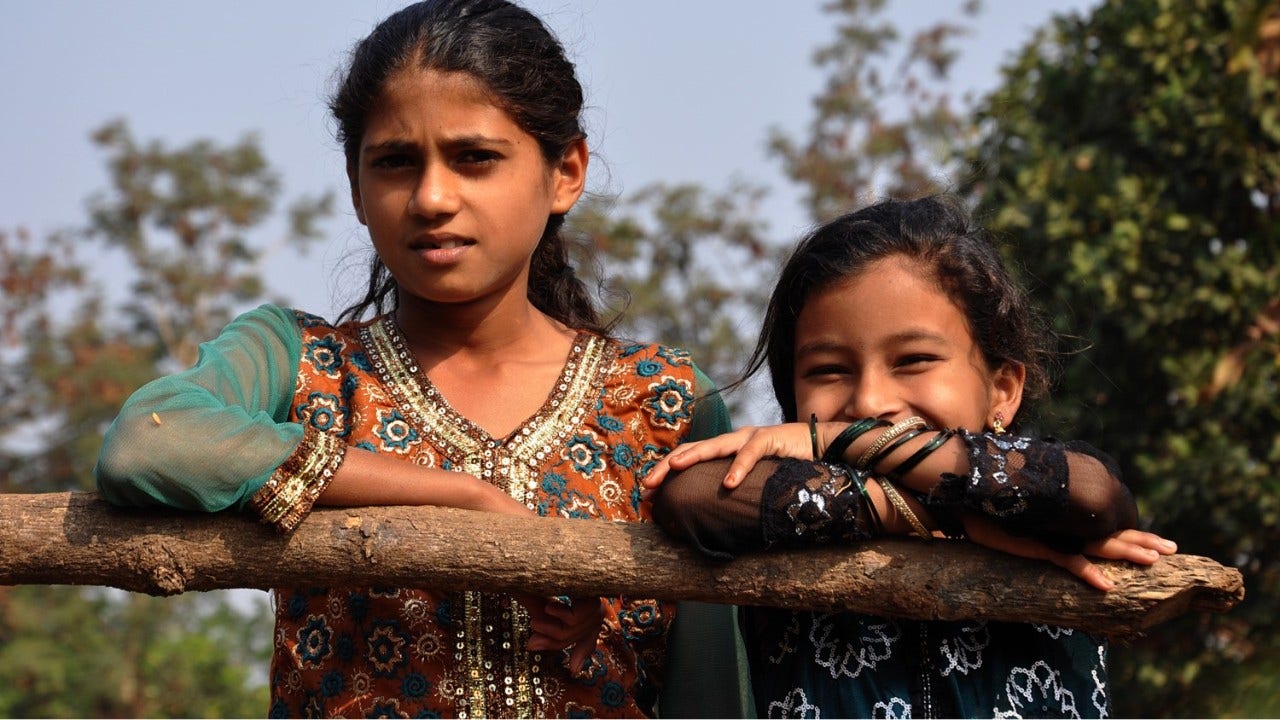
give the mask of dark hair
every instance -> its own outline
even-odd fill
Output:
[[[1047,360],[1051,355],[1050,335],[1021,287],[1010,275],[988,233],[974,224],[970,215],[954,196],[940,195],[911,201],[887,200],[837,218],[816,228],[795,248],[784,267],[768,305],[762,331],[743,378],[751,376],[767,361],[775,394],[786,421],[797,421],[794,385],[794,342],[798,317],[810,296],[858,274],[872,263],[898,254],[916,260],[931,271],[934,279],[967,318],[971,334],[992,369],[1010,362],[1026,367],[1025,395],[1032,399],[1048,390]]]
[[[586,137],[580,123],[584,92],[560,43],[536,16],[506,0],[423,0],[390,15],[353,48],[347,68],[330,105],[349,168],[357,165],[368,114],[381,96],[387,80],[398,71],[408,67],[469,74],[481,82],[524,131],[536,138],[546,162],[558,163],[572,144]],[[528,298],[540,310],[571,327],[603,332],[595,306],[584,284],[576,276],[560,233],[565,216],[552,214],[532,258]],[[396,282],[375,253],[365,297],[342,313],[340,319],[357,319],[370,309],[379,314],[394,306]]]

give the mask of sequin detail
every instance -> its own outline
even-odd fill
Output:
[[[587,333],[577,334],[559,376],[540,410],[505,438],[495,438],[454,410],[418,365],[391,318],[334,327],[308,315],[298,317],[304,343],[290,419],[314,431],[325,425],[340,442],[416,465],[472,474],[496,485],[540,515],[608,521],[647,521],[650,508],[641,502],[639,480],[643,472],[687,436],[693,424],[692,406],[676,403],[670,388],[696,389],[695,369],[682,352],[651,345],[633,345],[623,360],[616,342]],[[608,597],[597,649],[585,672],[569,671],[566,652],[528,652],[529,612],[515,596],[475,591],[455,592],[413,588],[301,587],[276,590],[276,633],[271,675],[272,711],[281,715],[469,717],[629,717],[649,714],[660,681],[672,606],[649,598]],[[307,502],[294,508],[299,518],[311,508]],[[667,413],[659,422],[653,412],[655,405]]]
[[[283,532],[290,532],[299,524],[331,481],[345,454],[346,446],[337,436],[306,426],[301,443],[252,497],[249,505],[264,521],[274,525]]]

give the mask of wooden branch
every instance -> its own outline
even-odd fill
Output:
[[[812,609],[840,609],[917,619],[982,619],[1048,623],[1083,628],[1115,638],[1129,638],[1156,624],[1189,611],[1225,612],[1245,596],[1241,573],[1204,557],[1177,555],[1146,568],[1119,563],[1106,564],[1118,586],[1110,593],[1097,592],[1053,565],[1004,555],[962,542],[923,543],[908,539],[881,540],[854,547],[754,554],[723,564],[669,539],[655,525],[515,517],[434,507],[380,507],[317,509],[293,534],[285,536],[241,513],[199,514],[118,509],[91,493],[0,495],[0,584],[58,584],[101,585],[157,595],[228,588],[265,588],[301,585],[374,585],[578,595],[627,595]]]

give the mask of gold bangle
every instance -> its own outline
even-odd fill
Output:
[[[903,498],[892,483],[884,479],[876,478],[889,502],[893,505],[897,512],[905,518],[911,526],[914,532],[926,541],[932,540],[933,536]]]
[[[895,438],[916,427],[927,427],[926,423],[918,416],[912,416],[894,424],[881,435],[857,460],[856,467],[863,470],[871,470],[866,466],[876,454]]]

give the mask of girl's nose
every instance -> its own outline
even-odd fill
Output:
[[[452,214],[458,212],[459,198],[456,178],[444,168],[428,167],[424,170],[417,187],[411,198],[411,211],[427,217]]]
[[[898,395],[894,390],[893,383],[880,374],[872,372],[863,372],[855,386],[846,406],[846,411],[850,419],[859,419],[867,417],[889,419],[894,418],[902,408]]]

